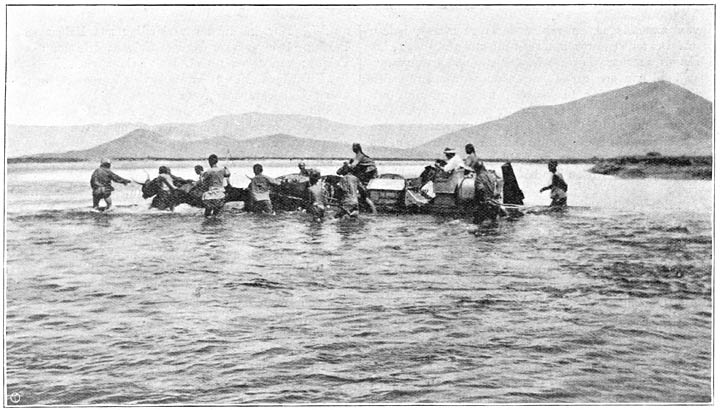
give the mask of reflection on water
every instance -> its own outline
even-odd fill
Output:
[[[220,220],[204,220],[200,210],[180,207],[176,213],[149,211],[136,190],[119,186],[115,203],[121,205],[111,214],[91,213],[87,172],[74,163],[44,169],[8,168],[6,356],[7,394],[20,393],[18,405],[119,404],[418,403],[702,403],[711,401],[712,257],[712,182],[619,180],[585,173],[583,166],[560,166],[570,184],[570,207],[566,213],[529,215],[478,229],[467,221],[427,215],[365,215],[358,220],[314,222],[303,212],[258,217],[230,209]],[[515,171],[531,205],[549,201],[536,192],[545,181],[545,166],[518,164]],[[409,172],[423,164],[389,164]],[[284,165],[268,169],[269,176],[285,173]],[[233,164],[235,178],[244,172],[243,164]],[[667,196],[667,192],[691,192],[692,196]],[[641,204],[628,193],[648,195]],[[143,172],[133,163],[124,173]],[[81,174],[82,181],[57,182]]]

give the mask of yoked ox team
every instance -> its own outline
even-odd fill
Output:
[[[446,176],[461,172],[466,174],[475,172],[475,184],[476,223],[491,217],[499,211],[499,199],[498,177],[495,171],[487,169],[478,157],[472,144],[465,145],[466,158],[461,159],[451,147],[444,150],[445,160],[437,160],[434,165],[434,171]],[[367,192],[367,183],[378,175],[374,160],[364,153],[360,144],[356,143],[351,146],[355,157],[344,163],[337,173],[342,176],[339,187],[343,192],[335,217],[355,217],[360,213],[359,201],[365,202],[374,214],[375,208]],[[209,169],[205,170],[199,165],[194,167],[199,180],[193,182],[190,192],[201,196],[205,217],[218,216],[222,213],[225,201],[225,181],[231,174],[227,167],[219,168],[217,155],[213,154],[208,157]],[[253,169],[254,174],[248,186],[251,202],[249,207],[252,212],[272,214],[273,208],[270,196],[271,186],[280,186],[281,182],[264,174],[262,164],[254,164]],[[93,208],[98,209],[100,200],[105,200],[107,210],[112,206],[111,195],[113,189],[112,181],[127,185],[132,181],[121,177],[110,170],[111,164],[110,159],[102,159],[100,167],[95,170],[90,181],[93,199]],[[300,175],[306,176],[309,180],[307,194],[307,209],[316,219],[323,218],[325,207],[320,174],[316,169],[307,168],[305,162],[300,162],[298,166]],[[548,163],[548,169],[551,175],[548,185],[543,187],[540,192],[550,190],[551,208],[563,208],[567,204],[567,185],[563,177],[557,170],[558,162],[553,160]],[[170,197],[177,188],[175,182],[182,179],[172,175],[168,167],[162,165],[159,169],[159,179],[162,183],[158,196]],[[431,200],[434,196],[432,178],[420,188],[421,193]]]

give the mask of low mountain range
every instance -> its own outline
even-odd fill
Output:
[[[158,133],[172,140],[183,141],[196,141],[223,135],[238,140],[242,140],[277,134],[286,134],[298,137],[319,140],[351,143],[356,142],[368,145],[378,145],[396,148],[408,148],[430,140],[438,136],[467,127],[474,124],[381,124],[366,126],[358,126],[341,123],[314,116],[265,114],[261,113],[247,113],[240,115],[230,115],[218,116],[203,122],[192,124],[166,124],[145,128]]]
[[[70,150],[81,150],[88,149],[123,136],[137,129],[141,129],[159,134],[171,141],[192,142],[223,136],[238,140],[242,140],[278,134],[284,134],[317,140],[387,146],[394,148],[409,148],[447,133],[473,125],[471,124],[381,124],[366,126],[349,125],[314,116],[250,113],[220,116],[198,123],[171,123],[156,125],[151,125],[140,123],[123,123],[107,125],[93,125],[62,127],[29,126],[7,124],[7,156],[16,156],[43,153],[58,153]]]
[[[62,152],[72,149],[86,149],[122,136],[134,130],[146,126],[141,123],[120,123],[108,125],[94,124],[75,126],[39,126],[6,124],[6,157],[13,157],[43,153],[49,154]]]
[[[364,151],[375,158],[440,158],[445,147],[453,147],[461,153],[466,143],[473,143],[481,158],[511,159],[612,157],[622,155],[640,155],[650,152],[659,152],[665,155],[712,155],[712,103],[681,87],[665,81],[650,83],[642,83],[558,105],[530,107],[500,119],[469,127],[458,125],[383,125],[364,127],[349,126],[316,117],[249,113],[235,116],[221,116],[198,124],[167,124],[156,126],[120,124],[114,126],[115,131],[132,127],[125,135],[116,139],[104,137],[104,143],[89,149],[39,155],[34,157],[86,158],[96,159],[102,156],[131,158],[205,158],[210,152],[237,157],[287,157],[292,158],[351,157],[350,145],[353,141],[363,143]],[[8,127],[8,151],[28,130]],[[85,135],[99,130],[91,127]]]
[[[95,159],[103,157],[124,158],[205,158],[210,153],[215,153],[220,157],[277,157],[300,158],[331,157],[336,158],[351,157],[352,153],[348,144],[343,143],[303,138],[282,134],[239,140],[225,136],[214,137],[190,142],[173,140],[150,130],[137,129],[120,138],[87,150],[66,152],[66,153],[52,155],[58,158],[72,158]],[[374,156],[385,158],[405,158],[411,150],[383,147],[371,147]]]

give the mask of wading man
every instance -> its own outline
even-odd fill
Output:
[[[552,174],[550,184],[542,188],[539,192],[543,192],[546,190],[551,190],[551,202],[550,207],[558,209],[561,209],[567,206],[567,190],[568,186],[563,177],[557,170],[558,162],[552,159],[548,164],[548,171]]]
[[[482,162],[476,162],[474,170],[475,172],[475,212],[473,222],[479,225],[485,220],[496,221],[499,213],[499,206],[495,204],[496,198],[497,181],[494,173],[487,170]]]
[[[281,184],[273,178],[263,175],[263,168],[261,164],[255,164],[253,167],[253,171],[255,175],[251,180],[248,188],[250,192],[252,200],[252,211],[256,213],[260,213],[273,214],[273,209],[270,194],[270,185],[277,186]]]
[[[313,217],[314,221],[323,221],[325,207],[324,206],[324,198],[322,192],[322,187],[320,181],[320,173],[315,170],[309,170],[309,180],[307,192],[307,200],[306,209]]]
[[[202,202],[205,209],[204,213],[205,217],[215,216],[216,217],[221,214],[224,206],[225,198],[224,179],[230,177],[230,171],[225,167],[221,168],[217,167],[218,159],[217,155],[213,154],[209,156],[208,161],[210,168],[201,174],[201,186],[206,189],[202,196]]]
[[[111,194],[114,189],[112,185],[112,181],[126,185],[132,181],[121,177],[110,170],[111,164],[110,159],[103,158],[101,161],[100,167],[94,171],[91,177],[90,184],[92,189],[93,201],[93,209],[99,209],[99,202],[101,199],[105,201],[106,205],[105,210],[109,210],[112,205]]]

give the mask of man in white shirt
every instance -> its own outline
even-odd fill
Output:
[[[462,159],[457,156],[455,150],[451,148],[445,148],[444,153],[447,159],[447,164],[442,168],[446,173],[451,173],[458,169],[465,169],[464,163]]]

